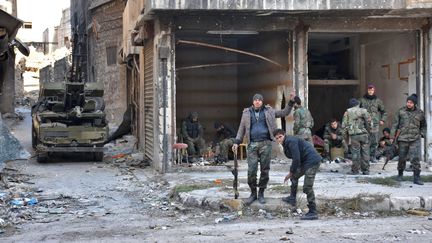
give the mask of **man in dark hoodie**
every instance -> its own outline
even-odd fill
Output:
[[[291,181],[291,189],[290,196],[281,199],[295,207],[296,203],[296,198],[299,178],[305,175],[304,180],[303,191],[307,196],[308,206],[309,210],[307,214],[300,218],[304,220],[311,220],[318,219],[318,214],[316,208],[315,197],[313,189],[314,180],[322,159],[313,146],[304,139],[292,136],[285,135],[285,131],[281,129],[276,129],[273,134],[277,143],[281,144],[283,147],[285,155],[292,160],[290,171],[285,178],[284,182],[290,179]]]
[[[365,108],[371,117],[371,128],[369,132],[369,138],[370,148],[369,150],[370,154],[370,158],[372,162],[376,162],[376,151],[378,147],[379,131],[379,126],[385,124],[387,116],[383,103],[375,94],[375,87],[373,84],[369,84],[367,88],[367,93],[363,97],[359,99],[360,104],[360,108]]]
[[[196,162],[198,157],[202,157],[205,149],[205,142],[203,138],[203,129],[202,125],[198,122],[198,112],[191,112],[187,118],[182,122],[182,130],[181,130],[183,138],[183,142],[187,144],[188,148],[187,147],[189,157],[191,162]]]
[[[398,144],[399,150],[398,175],[397,180],[402,182],[403,176],[403,172],[405,169],[407,157],[409,157],[414,173],[413,183],[419,185],[423,185],[423,183],[420,179],[420,175],[421,169],[420,164],[421,142],[421,137],[426,137],[426,122],[424,112],[417,107],[417,94],[412,94],[407,98],[406,105],[397,111],[394,117],[391,133],[395,140]]]

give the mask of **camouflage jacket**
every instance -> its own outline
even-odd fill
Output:
[[[309,110],[301,106],[295,110],[293,115],[294,119],[294,123],[293,128],[294,135],[311,134],[311,130],[314,124],[313,118]]]
[[[274,140],[273,132],[277,127],[275,118],[284,117],[290,114],[292,109],[292,105],[287,104],[283,110],[274,110],[271,106],[267,105],[263,107],[267,126],[269,130],[270,138]],[[246,138],[246,141],[249,145],[250,141],[251,118],[249,107],[243,110],[241,119],[239,127],[236,138],[236,143],[239,144],[242,142],[244,137]]]
[[[338,121],[338,127],[335,129],[334,130],[331,126],[331,122],[330,122],[326,124],[324,132],[323,138],[329,140],[329,141],[333,140],[331,136],[332,133],[337,135],[336,141],[342,141],[344,138],[343,129],[342,131],[341,125]]]
[[[391,146],[392,145],[392,141],[391,138],[387,138],[383,136],[383,137],[380,138],[379,142],[381,143],[383,140],[385,142],[385,146]]]
[[[401,141],[410,142],[414,141],[420,138],[420,136],[425,137],[426,133],[426,122],[424,112],[420,109],[416,107],[414,110],[410,110],[405,107],[401,107],[395,114],[392,126],[392,131],[391,133],[394,138],[396,133],[399,129],[400,133],[398,137],[397,136],[397,141]]]
[[[377,99],[375,95],[373,99],[371,99],[366,97],[366,94],[365,96],[359,99],[360,105],[360,107],[366,109],[371,117],[371,132],[378,132],[379,130],[379,122],[381,121],[385,122],[387,118],[387,114],[384,107],[383,103],[378,97]]]
[[[366,109],[355,106],[356,107],[348,108],[343,117],[342,126],[344,133],[350,135],[350,136],[355,135],[368,134],[370,130],[370,116]]]
[[[202,125],[198,122],[193,122],[188,116],[182,123],[182,127],[181,131],[183,139],[188,140],[190,140],[198,138],[203,136],[203,129]]]

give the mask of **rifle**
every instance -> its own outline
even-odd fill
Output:
[[[392,146],[394,146],[393,150],[394,149],[396,149],[396,146],[397,140],[400,134],[400,130],[397,130],[395,136]],[[385,170],[385,167],[388,163],[390,159],[388,155],[386,156],[386,160],[382,168],[382,170]]]
[[[233,184],[234,194],[234,198],[237,199],[238,199],[239,195],[238,188],[238,164],[237,155],[237,151],[235,151],[234,154],[234,167],[231,171],[234,176]]]

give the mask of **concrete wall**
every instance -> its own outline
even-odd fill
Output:
[[[277,62],[283,66],[281,67],[277,66],[269,62],[259,59],[243,55],[239,57],[239,62],[250,62],[254,65],[246,66],[240,66],[238,73],[238,100],[239,105],[237,111],[240,115],[244,108],[252,106],[252,98],[255,93],[261,93],[264,98],[264,104],[268,104],[275,108],[282,108],[283,94],[285,97],[285,102],[288,98],[293,84],[292,70],[289,67],[289,41],[289,36],[286,31],[285,33],[268,33],[246,39],[240,40],[238,46],[243,50],[258,54]],[[292,128],[289,123],[292,121],[292,115],[284,119],[288,125],[286,129],[289,134]],[[278,119],[279,125],[281,120]]]
[[[188,116],[190,112],[195,111],[199,112],[199,119],[205,130],[205,138],[208,143],[213,139],[215,133],[214,126],[214,121],[219,121],[230,124],[234,127],[238,125],[239,117],[237,95],[237,65],[230,66],[208,67],[177,71],[176,75],[176,113],[177,127],[181,128],[181,121]],[[232,52],[227,52],[222,50],[179,44],[176,49],[176,68],[205,64],[226,63],[232,63],[237,61],[237,54]],[[208,37],[204,38],[196,37],[192,40],[235,48],[237,44],[235,40],[223,39],[221,44],[219,37]],[[177,36],[178,40],[183,37]]]
[[[388,115],[386,126],[390,126],[393,119],[393,115],[400,107],[405,106],[407,95],[413,93],[415,89],[409,87],[416,86],[415,74],[411,73],[409,80],[401,80],[398,76],[398,64],[406,61],[412,58],[416,58],[416,40],[414,32],[403,33],[380,33],[362,34],[360,37],[360,44],[365,46],[365,75],[365,83],[373,83],[376,87],[376,93],[379,98],[382,99],[387,111]],[[401,67],[401,75],[408,76],[408,68],[410,64],[403,64]],[[390,76],[387,68],[382,65],[389,65],[390,69]],[[365,86],[361,89],[365,90]]]
[[[120,0],[112,1],[92,10],[91,14],[93,21],[94,28],[90,29],[88,34],[89,48],[89,66],[90,64],[89,80],[95,82],[102,82],[104,85],[104,98],[106,107],[105,111],[109,122],[118,125],[121,123],[124,111],[126,110],[126,80],[120,78],[124,75],[124,71],[118,63],[116,58],[122,42],[122,15],[124,7],[124,2]],[[114,63],[108,63],[108,57],[110,49],[115,51],[114,55]]]
[[[197,0],[193,1],[181,0],[146,0],[146,12],[162,9],[179,10],[183,9],[194,10],[343,10],[374,9],[405,9],[408,7],[412,6],[420,8],[430,8],[432,5],[430,2],[407,0],[395,0],[377,1],[373,0],[351,1],[329,0],[288,0],[284,1],[266,0],[245,0],[241,1],[231,0]],[[422,4],[414,4],[417,2],[422,2]]]

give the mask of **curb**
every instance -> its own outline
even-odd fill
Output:
[[[322,211],[330,211],[335,208],[339,208],[356,211],[405,211],[411,209],[420,209],[429,211],[432,210],[432,196],[422,197],[423,196],[412,197],[405,197],[376,194],[359,194],[353,197],[339,198],[317,198],[317,207]],[[188,207],[206,208],[218,211],[222,209],[227,209],[233,211],[240,211],[246,207],[243,202],[243,197],[240,199],[234,199],[228,195],[220,197],[215,197],[217,194],[215,189],[212,188],[205,190],[205,194],[210,196],[203,195],[203,190],[187,192],[182,192],[174,195],[177,201]],[[281,201],[281,198],[266,198],[267,203],[262,205],[256,201],[248,208],[260,210],[261,209],[271,212],[276,212],[285,211],[293,207]],[[297,208],[307,208],[306,195],[299,193],[297,197]]]

